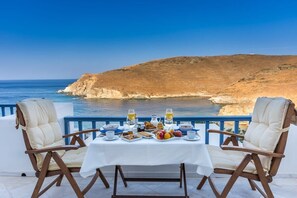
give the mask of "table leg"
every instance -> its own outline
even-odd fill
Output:
[[[117,189],[117,183],[118,171],[118,167],[116,164],[115,168],[114,183],[114,188],[112,198],[116,197]]]
[[[186,176],[185,165],[183,162],[181,165],[182,166],[183,174],[184,187],[185,197],[188,197],[187,190]]]
[[[182,188],[182,176],[183,168],[182,170],[182,165],[181,163],[179,167],[180,169],[180,188]]]
[[[185,168],[185,164],[183,163],[181,164],[180,165],[180,177],[178,178],[128,178],[124,177],[123,173],[121,169],[121,166],[117,165],[115,167],[114,186],[113,195],[110,197],[115,198],[137,198],[141,197],[146,198],[153,198],[158,197],[167,198],[171,197],[172,198],[189,198],[187,191],[186,174]],[[180,182],[180,186],[182,187],[182,183],[183,181],[184,189],[184,196],[155,196],[135,195],[117,195],[117,184],[118,172],[120,173],[123,180],[124,184],[128,181],[133,182],[174,182]]]
[[[118,166],[118,169],[120,174],[125,187],[127,187],[127,183],[123,173],[122,169],[120,165],[116,165]]]

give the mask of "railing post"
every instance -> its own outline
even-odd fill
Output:
[[[64,129],[65,135],[68,135],[70,130],[70,127],[69,122],[65,117],[64,119]],[[69,143],[69,138],[67,138],[69,137],[65,138],[65,144],[68,145]]]
[[[220,121],[220,130],[223,131],[224,131],[224,121]],[[224,135],[222,134],[220,134],[220,145],[222,145],[224,140]]]
[[[205,124],[205,144],[209,144],[209,135],[208,131],[209,127],[209,121],[206,121]]]
[[[82,123],[82,121],[78,121],[78,130],[81,131],[83,130]],[[83,139],[83,135],[81,134],[79,134],[79,136],[82,140]]]
[[[11,105],[10,110],[11,116],[13,113],[13,105],[12,107]]]
[[[94,121],[92,121],[92,129],[96,129],[96,122]],[[92,132],[92,136],[94,140],[96,137],[96,132]]]
[[[3,118],[5,115],[5,107],[1,107],[2,115]]]
[[[234,128],[234,133],[237,134],[239,133],[239,121],[235,121]],[[239,139],[237,138],[236,138],[237,140]]]

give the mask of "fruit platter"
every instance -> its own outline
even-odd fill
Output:
[[[160,130],[156,132],[154,138],[155,139],[158,141],[168,141],[176,139],[182,137],[182,132],[180,131],[176,131],[172,130],[168,131],[164,130]]]

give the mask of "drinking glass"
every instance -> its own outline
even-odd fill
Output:
[[[170,127],[173,123],[173,110],[170,108],[166,109],[166,110],[164,122],[165,126]]]
[[[132,129],[136,126],[137,122],[135,110],[133,109],[129,109],[128,112],[127,119],[127,123],[130,129],[130,130],[134,131]]]

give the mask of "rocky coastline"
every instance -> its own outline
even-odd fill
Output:
[[[253,110],[254,103],[257,97],[266,96],[274,96],[286,97],[297,102],[297,92],[294,90],[297,85],[295,78],[297,75],[297,56],[275,56],[253,55],[234,55],[230,56],[196,57],[177,57],[152,61],[132,66],[126,67],[97,74],[85,74],[75,82],[59,92],[72,95],[81,96],[87,98],[124,99],[148,99],[178,97],[200,97],[207,98],[216,104],[222,105],[219,115],[245,115],[251,113]]]

